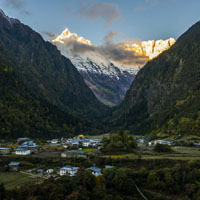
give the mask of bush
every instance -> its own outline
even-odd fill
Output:
[[[172,150],[170,146],[168,145],[160,144],[156,144],[154,148],[154,151],[157,152],[161,153],[164,152],[172,152]]]

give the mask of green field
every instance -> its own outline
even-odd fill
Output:
[[[51,151],[53,152],[49,151],[45,151],[47,152],[40,152],[33,155],[32,156],[32,157],[45,158],[60,158],[61,156],[61,152],[57,151]]]
[[[173,141],[182,141],[195,142],[199,142],[200,141],[200,137],[195,135],[182,135],[184,136],[179,137],[181,138],[175,139],[176,136],[171,136],[167,138],[165,138],[166,140]]]
[[[87,153],[93,153],[95,150],[96,149],[90,148],[84,148],[83,151]]]
[[[16,173],[14,172],[0,172],[0,183],[4,183],[4,184],[7,190],[8,189],[13,189],[13,188],[22,186],[26,184],[35,183],[41,183],[44,179],[39,178],[35,178],[31,177],[28,175],[17,172]]]
[[[112,134],[109,133],[105,133],[107,134],[96,135],[92,136],[94,135],[88,136],[86,136],[90,139],[102,139],[104,137],[108,137]]]
[[[172,147],[173,152],[171,153],[157,153],[153,151],[140,151],[141,159],[165,159],[182,160],[200,160],[200,148],[198,147],[192,147],[178,146],[174,146],[176,147]],[[111,155],[112,158],[123,158],[134,159],[138,159],[138,154],[136,153],[128,153],[130,154],[116,155]]]

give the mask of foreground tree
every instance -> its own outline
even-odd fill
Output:
[[[0,186],[0,200],[4,200],[6,197],[6,191],[3,183],[1,183]]]
[[[120,131],[120,132],[116,134],[112,134],[109,138],[103,138],[103,152],[106,153],[115,153],[132,152],[137,146],[137,144],[133,136],[127,131]]]

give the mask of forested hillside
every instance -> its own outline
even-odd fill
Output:
[[[114,127],[121,127],[130,129],[135,132],[144,134],[151,132],[152,135],[191,134],[195,134],[200,135],[200,86],[200,61],[199,57],[200,53],[200,21],[194,25],[178,39],[175,45],[152,61],[148,62],[144,68],[138,73],[121,106],[113,114],[114,119],[112,121]]]
[[[18,20],[9,18],[2,12],[0,12],[0,89],[0,97],[1,115],[0,132],[1,136],[5,134],[9,137],[25,136],[40,137],[54,135],[74,133],[81,130],[90,130],[97,126],[96,121],[107,109],[104,105],[99,102],[84,82],[82,78],[70,61],[61,55],[55,46],[48,42],[45,42],[40,35],[27,26],[22,24]]]

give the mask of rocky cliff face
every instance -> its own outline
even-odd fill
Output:
[[[113,106],[121,103],[135,76],[145,62],[139,65],[125,65],[108,58],[104,55],[98,51],[98,47],[95,47],[92,42],[69,31],[69,29],[66,29],[56,38],[51,42],[56,45],[63,55],[70,59],[76,67],[84,79],[86,83],[90,88],[98,99],[106,105]],[[139,45],[140,44],[128,44],[124,43],[119,46],[123,45],[124,50],[130,51],[131,54],[141,56],[147,57],[148,60],[153,58],[163,51],[169,48],[174,44],[175,40],[171,39],[164,41],[161,40],[157,41],[153,41],[143,42]]]

